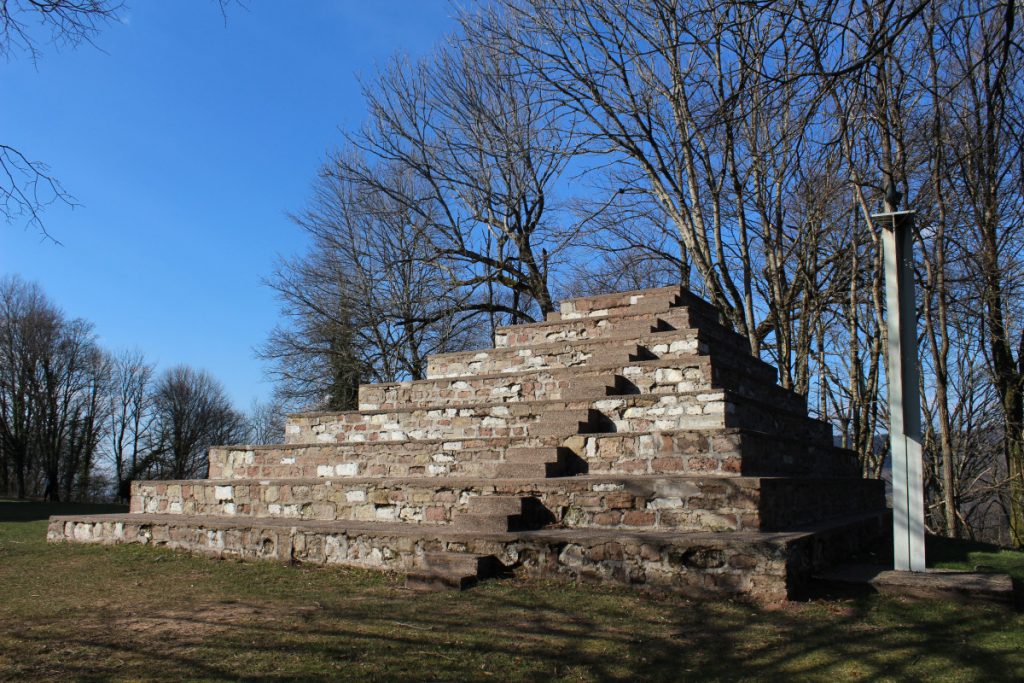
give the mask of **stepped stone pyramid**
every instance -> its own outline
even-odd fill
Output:
[[[776,385],[776,370],[753,356],[745,339],[720,324],[716,309],[686,290],[674,287],[572,299],[544,322],[499,328],[494,348],[433,356],[425,380],[359,387],[359,411],[290,414],[283,445],[212,447],[208,480],[133,482],[130,514],[52,517],[47,536],[52,541],[155,544],[219,557],[352,565],[405,572],[411,585],[464,587],[499,572],[652,585],[695,595],[746,595],[765,602],[790,598],[816,570],[847,556],[885,533],[883,482],[862,479],[854,452],[834,447],[831,426],[808,417],[805,398]]]

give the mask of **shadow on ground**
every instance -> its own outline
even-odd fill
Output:
[[[0,523],[11,522],[25,522],[45,520],[54,515],[102,514],[124,512],[128,512],[128,506],[119,504],[79,503],[46,502],[23,500],[0,499]]]

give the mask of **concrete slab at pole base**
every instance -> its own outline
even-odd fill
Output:
[[[1010,576],[1004,574],[971,572],[942,569],[929,569],[922,572],[896,571],[884,566],[861,564],[840,565],[814,577],[814,581],[838,587],[862,588],[886,595],[919,599],[949,599],[974,602],[981,601],[1010,607],[1015,603],[1013,582]]]

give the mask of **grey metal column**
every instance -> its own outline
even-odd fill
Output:
[[[917,325],[912,247],[914,211],[894,211],[871,216],[882,226],[888,341],[888,388],[892,474],[894,564],[896,570],[925,571],[923,471],[917,339]]]

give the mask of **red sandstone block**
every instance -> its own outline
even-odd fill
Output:
[[[609,509],[628,509],[634,507],[634,497],[627,491],[609,493],[605,495],[605,506]]]
[[[620,524],[622,516],[620,512],[614,511],[610,511],[608,512],[604,512],[594,515],[593,521],[596,525],[605,526],[616,526]]]
[[[627,526],[636,526],[640,527],[647,526],[653,526],[655,522],[655,514],[651,512],[636,510],[628,510],[623,515],[622,523]]]
[[[446,520],[445,508],[441,506],[431,506],[426,508],[425,509],[425,517],[427,521],[436,522],[442,522]]]
[[[696,471],[714,471],[717,469],[718,463],[716,459],[711,457],[690,457],[687,462],[689,469]]]
[[[652,460],[651,465],[654,472],[659,473],[675,472],[684,470],[685,469],[683,461],[681,459],[672,457],[667,457],[663,458],[656,458]]]
[[[642,559],[649,561],[658,561],[661,557],[660,549],[649,544],[642,544],[640,548],[640,554]]]

